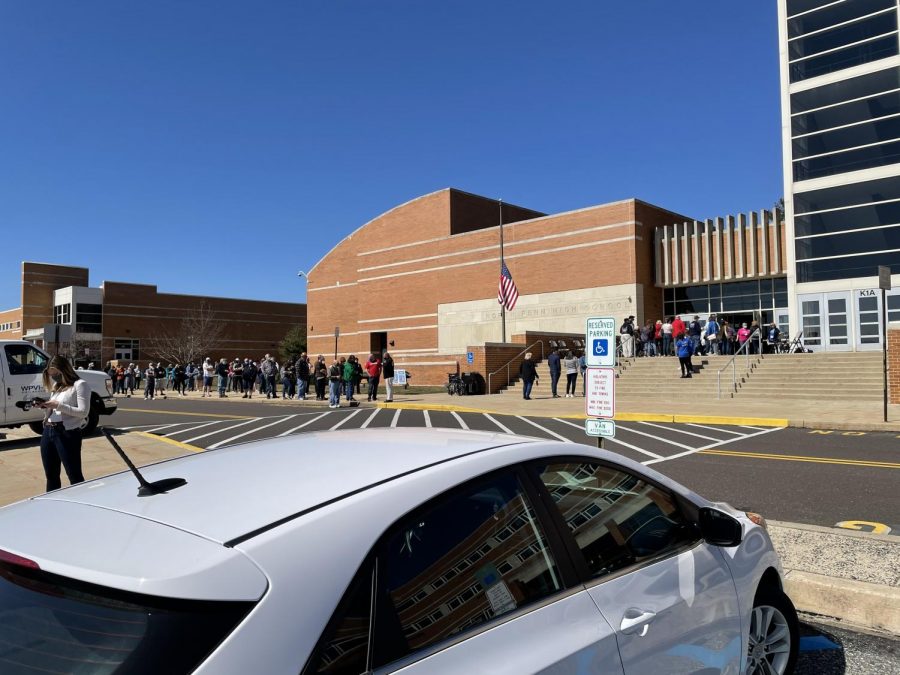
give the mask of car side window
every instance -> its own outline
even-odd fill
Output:
[[[15,344],[5,346],[5,352],[9,370],[11,375],[21,375],[42,374],[47,365],[47,358],[39,351],[33,347],[28,345]]]
[[[478,479],[433,500],[400,521],[386,534],[379,552],[379,588],[373,664],[378,667],[445,640],[562,590],[563,582],[541,526],[515,471],[510,470]]]
[[[563,461],[538,465],[537,472],[582,554],[592,576],[599,577],[676,549],[697,540],[695,528],[684,519],[672,494],[649,483],[632,474],[589,461]]]
[[[363,565],[350,585],[320,641],[319,646],[304,674],[313,673],[335,675],[358,675],[368,670],[368,650],[370,634],[373,576],[371,563]]]

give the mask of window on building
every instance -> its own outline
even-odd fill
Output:
[[[76,306],[76,332],[81,333],[94,333],[98,334],[102,333],[102,304],[90,304],[78,303]]]
[[[816,260],[797,263],[797,281],[800,283],[862,277],[871,277],[877,275],[877,268],[882,265],[890,267],[893,274],[900,274],[900,251],[886,251],[875,253],[820,260]]]
[[[787,0],[786,9],[788,17],[792,17],[796,15],[817,10],[821,11],[826,5],[834,4],[835,0]]]
[[[826,110],[841,104],[867,98],[900,88],[900,73],[896,67],[885,69],[812,88],[791,94],[790,98],[791,112],[795,117],[800,117],[800,113],[816,110]]]
[[[900,113],[900,91],[895,90],[820,109],[814,112],[798,114],[792,117],[792,137],[827,131],[848,125],[857,124],[890,117]]]
[[[864,42],[854,44],[850,44],[846,47],[794,61],[790,63],[790,81],[794,82],[890,57],[898,54],[897,32],[895,28],[890,34],[866,38]]]
[[[866,145],[881,143],[900,138],[900,117],[895,117],[878,120],[869,120],[864,123],[856,124],[838,129],[817,133],[796,138],[792,141],[792,150],[794,159],[842,151]]]
[[[788,39],[792,40],[805,35],[875,14],[879,12],[894,11],[896,7],[895,0],[855,0],[851,2],[835,2],[818,10],[796,16],[788,20]]]
[[[851,17],[852,21],[845,23],[833,24],[824,29],[788,40],[788,57],[791,62],[837,50],[842,47],[861,42],[895,32],[897,28],[896,5],[889,11],[882,10],[861,18]],[[859,0],[853,2],[844,4],[856,4]]]
[[[799,217],[833,210],[874,205],[880,207],[884,204],[900,201],[900,177],[892,177],[882,179],[852,183],[823,189],[794,193],[794,202],[795,220]],[[855,212],[842,214],[851,222],[861,217]],[[813,229],[803,234],[821,233]],[[813,226],[820,221],[807,221]]]
[[[895,226],[870,229],[857,230],[847,234],[840,234],[799,238],[795,240],[796,259],[800,261],[810,259],[850,254],[856,254],[869,253],[875,251],[900,250],[900,224]]]
[[[900,162],[900,141],[891,141],[872,146],[854,149],[821,156],[814,156],[793,161],[793,176],[795,181],[802,181],[842,173],[892,164]]]
[[[71,323],[71,306],[70,302],[65,304],[54,306],[54,324],[67,324]]]
[[[114,341],[114,358],[118,360],[135,361],[140,360],[140,341],[136,339],[124,338],[116,338]]]

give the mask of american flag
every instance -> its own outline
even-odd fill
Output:
[[[506,311],[512,311],[517,301],[519,294],[510,272],[505,263],[501,263],[501,272],[499,281],[498,296],[498,302],[505,307]]]

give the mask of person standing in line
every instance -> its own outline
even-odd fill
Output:
[[[655,356],[655,345],[654,326],[651,320],[647,319],[640,331],[640,336],[642,348],[641,351],[644,357]]]
[[[662,356],[672,356],[673,326],[671,318],[667,317],[665,321],[661,326],[662,342]]]
[[[339,361],[335,359],[328,371],[329,391],[329,408],[340,408],[340,400],[342,377],[342,369]]]
[[[243,363],[243,383],[244,391],[242,398],[252,399],[252,395],[255,381],[257,377],[257,368],[255,364],[248,359]]]
[[[750,354],[755,355],[760,352],[760,341],[762,337],[762,334],[759,323],[756,319],[753,319],[749,327],[750,333],[749,338],[752,342],[749,346]]]
[[[143,377],[142,369],[138,363],[134,363],[134,379],[135,389],[140,392],[141,390],[141,384]]]
[[[721,355],[721,344],[719,341],[719,336],[720,328],[715,314],[710,314],[705,329],[705,333],[709,352],[717,355]]]
[[[260,366],[261,371],[264,377],[266,398],[276,398],[276,383],[277,365],[270,355],[266,354]]]
[[[375,353],[372,353],[366,365],[365,370],[369,377],[367,391],[369,401],[377,401],[377,390],[382,370],[382,365]]]
[[[693,345],[693,353],[702,353],[701,342],[701,337],[703,333],[703,329],[699,321],[699,316],[695,315],[693,319],[688,326],[688,333]]]
[[[395,372],[394,362],[391,356],[388,352],[385,352],[382,364],[382,374],[385,382],[386,390],[386,402],[393,402],[393,387]]]
[[[776,323],[772,322],[768,329],[766,341],[769,353],[777,353],[781,332]]]
[[[691,338],[682,332],[675,345],[682,373],[681,378],[692,378],[693,369],[691,359],[693,352],[693,342]]]
[[[524,359],[521,364],[519,374],[523,384],[523,399],[527,400],[531,400],[530,394],[534,383],[539,377],[536,370],[536,366],[532,358],[532,353],[528,352],[524,355]]]
[[[233,380],[234,387],[233,390],[235,394],[239,393],[244,394],[244,380],[243,376],[244,368],[244,364],[242,360],[237,357],[232,364]]]
[[[547,359],[550,375],[551,388],[552,398],[558,398],[558,384],[561,374],[561,361],[558,349],[554,347]]]
[[[633,317],[629,317],[625,319],[619,329],[623,358],[631,358],[634,354],[634,328],[631,322]]]
[[[575,356],[574,351],[568,351],[562,361],[562,368],[564,368],[567,377],[565,397],[574,397],[575,393],[579,369],[579,361]]]
[[[663,336],[662,331],[663,323],[661,319],[657,319],[654,326],[655,355],[658,356],[663,356]]]
[[[586,353],[583,352],[578,359],[578,372],[580,373],[582,380],[582,397],[586,396],[586,386],[587,368]],[[573,392],[573,398],[574,396],[574,390]]]
[[[130,362],[125,372],[125,379],[126,397],[130,398],[134,394],[135,382],[135,365]]]
[[[354,382],[356,371],[356,355],[350,355],[345,362],[342,363],[342,386],[345,397],[348,402],[355,400],[354,395]]]
[[[174,388],[183,398],[186,394],[185,392],[186,372],[185,368],[182,364],[178,363],[174,366],[173,376],[175,385]]]
[[[310,366],[306,352],[303,352],[297,360],[295,364],[295,371],[297,379],[297,394],[298,400],[305,400],[309,384],[310,372]]]
[[[215,371],[218,378],[217,386],[218,390],[218,397],[221,398],[227,397],[226,392],[227,390],[228,374],[229,367],[226,358],[221,358],[216,366]]]
[[[122,364],[118,364],[115,369],[115,392],[124,395],[125,393],[125,368]]]
[[[750,330],[748,328],[746,323],[742,323],[742,327],[737,331],[737,337],[739,344],[739,348],[743,347],[749,338],[751,334]]]
[[[157,362],[155,369],[156,383],[156,394],[157,396],[161,395],[163,399],[167,399],[166,390],[166,369],[162,367],[161,362]]]
[[[673,341],[679,339],[679,336],[687,333],[686,326],[683,321],[679,316],[675,316],[672,322],[672,337]]]
[[[212,388],[213,378],[215,375],[215,366],[209,357],[205,357],[202,368],[203,372],[203,384],[202,397],[210,397]]]
[[[63,466],[70,484],[74,485],[84,481],[81,458],[82,435],[81,424],[90,411],[90,388],[86,381],[80,378],[65,357],[57,355],[51,359],[43,374],[43,386],[50,394],[50,399],[38,405],[45,411],[40,445],[41,459],[45,475],[47,492],[61,488],[60,472]]]
[[[144,400],[153,400],[155,396],[155,388],[156,370],[152,361],[148,366],[145,372],[145,378],[146,382]]]
[[[318,355],[314,370],[314,373],[316,381],[316,400],[325,401],[325,390],[328,379],[328,367],[326,366],[325,357],[322,355]]]
[[[292,400],[295,394],[294,377],[294,368],[293,363],[289,358],[281,368],[282,376],[282,398],[285,399]]]

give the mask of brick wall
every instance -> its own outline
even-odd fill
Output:
[[[8,340],[21,339],[23,332],[21,325],[22,321],[22,308],[9,309],[11,310],[0,311],[0,339]],[[11,324],[11,328],[7,330],[2,330],[2,326],[6,324]]]
[[[89,286],[89,272],[87,268],[65,266],[31,262],[22,262],[22,311],[23,333],[31,329],[41,329],[46,323],[53,323],[53,292],[58,289],[73,286]]]
[[[894,322],[889,324],[888,335],[888,378],[889,402],[893,404],[900,404],[900,322]]]
[[[447,372],[469,368],[464,354],[441,353],[438,348],[438,305],[496,298],[499,264],[499,231],[495,224],[451,235],[452,211],[478,215],[483,198],[447,189],[410,201],[374,219],[341,241],[309,272],[309,343],[311,353],[334,354],[334,327],[340,327],[339,354],[367,354],[371,349],[371,333],[384,332],[397,365],[413,372],[416,384],[444,384]],[[506,261],[522,296],[630,284],[639,285],[619,313],[657,317],[662,315],[662,291],[654,286],[653,257],[653,226],[682,216],[633,200],[624,201],[514,222],[504,227]],[[466,200],[477,202],[467,209]]]

